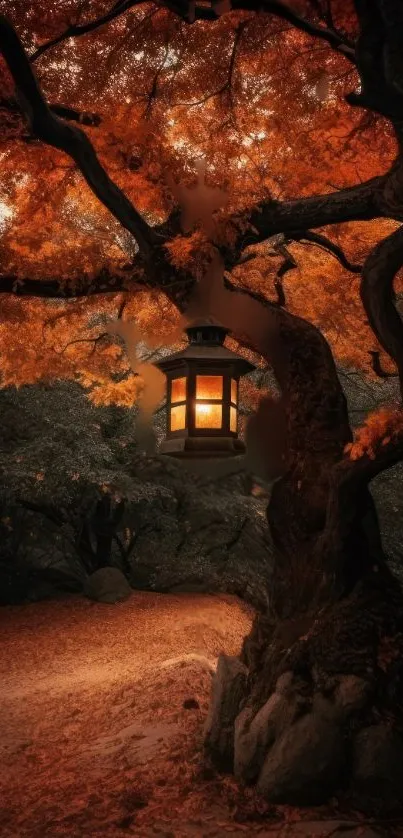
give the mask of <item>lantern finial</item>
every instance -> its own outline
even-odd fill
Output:
[[[230,330],[218,321],[211,317],[206,317],[193,320],[186,326],[185,331],[187,333],[190,344],[195,344],[211,346],[222,346]]]

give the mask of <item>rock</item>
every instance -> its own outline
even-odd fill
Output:
[[[307,713],[286,728],[270,749],[264,763],[257,782],[257,790],[269,801],[275,803],[286,803],[292,805],[316,805],[324,802],[339,785],[345,758],[342,732],[340,728],[327,719],[319,717],[314,713]]]
[[[333,698],[341,712],[346,716],[365,707],[371,695],[372,689],[370,684],[366,680],[354,675],[345,675],[340,677]]]
[[[386,808],[403,805],[403,737],[391,727],[383,724],[366,727],[359,732],[355,738],[353,747],[352,786],[359,793],[365,797],[370,797]]]
[[[286,703],[279,693],[273,693],[271,697],[255,715],[249,707],[245,707],[238,716],[235,722],[234,735],[234,773],[237,778],[246,782],[253,782],[258,777],[268,750],[275,740],[277,716]]]
[[[309,689],[309,685],[288,670],[278,678],[275,691],[256,713],[248,706],[242,709],[235,722],[234,745],[234,773],[238,779],[248,783],[255,782],[258,790],[269,802],[302,805],[321,803],[336,789],[345,760],[342,722],[345,716],[337,704],[318,691],[312,695]]]
[[[213,758],[214,762],[221,770],[232,771],[234,759],[234,728],[235,720],[240,710],[241,703],[246,694],[246,690],[248,670],[238,658],[221,654],[218,660],[217,670],[212,685],[212,690],[209,711],[204,730],[206,752]]]
[[[132,589],[124,575],[119,569],[112,567],[105,567],[98,570],[94,573],[90,575],[84,584],[84,594],[90,599],[100,602],[108,603],[112,604],[126,599],[130,596]]]
[[[237,778],[246,782],[251,782],[257,780],[268,753],[275,742],[293,725],[294,721],[311,708],[311,700],[299,691],[299,683],[292,672],[288,671],[282,674],[277,681],[275,690],[261,708],[254,715],[250,707],[245,707],[238,716],[235,723],[234,750],[234,773]]]
[[[275,690],[277,693],[284,694],[288,694],[292,686],[294,678],[294,674],[291,670],[287,670],[279,677],[276,683]]]

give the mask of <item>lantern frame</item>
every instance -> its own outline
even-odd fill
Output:
[[[242,453],[246,450],[244,444],[238,437],[239,383],[241,376],[253,370],[255,366],[223,345],[228,330],[216,321],[209,319],[190,324],[186,330],[189,340],[188,346],[184,350],[160,360],[157,365],[167,375],[167,417],[166,436],[161,446],[161,452],[172,456],[197,457],[229,456]],[[221,405],[221,427],[202,427],[197,424],[197,404]],[[220,377],[222,381],[222,395],[220,399],[211,397],[196,398],[197,392],[197,376]],[[171,430],[172,409],[185,406],[185,426]],[[174,380],[185,378],[185,397],[172,403],[172,384]],[[236,410],[236,429],[231,431],[231,408]],[[232,398],[232,380],[236,385],[236,403]]]

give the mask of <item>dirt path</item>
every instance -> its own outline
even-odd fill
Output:
[[[296,814],[285,811],[270,824],[238,817],[249,808],[231,779],[213,777],[204,771],[201,755],[202,732],[214,667],[219,652],[236,653],[251,624],[252,612],[233,597],[197,595],[167,595],[136,593],[127,602],[114,606],[94,604],[80,598],[0,609],[0,832],[3,838],[125,838],[129,836],[179,838],[238,835],[329,836],[338,822],[294,824]]]

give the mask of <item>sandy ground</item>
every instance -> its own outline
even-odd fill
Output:
[[[365,835],[370,838],[380,833],[364,824],[352,833],[347,823],[326,813],[299,813],[286,807],[267,811],[248,791],[239,790],[231,778],[219,778],[207,770],[202,759],[203,725],[207,710],[212,676],[219,652],[237,653],[254,615],[234,597],[222,596],[134,593],[128,601],[114,606],[94,603],[78,598],[0,609],[0,833],[3,838],[129,838],[132,834],[141,838],[179,838],[256,835],[286,838],[293,836]]]

